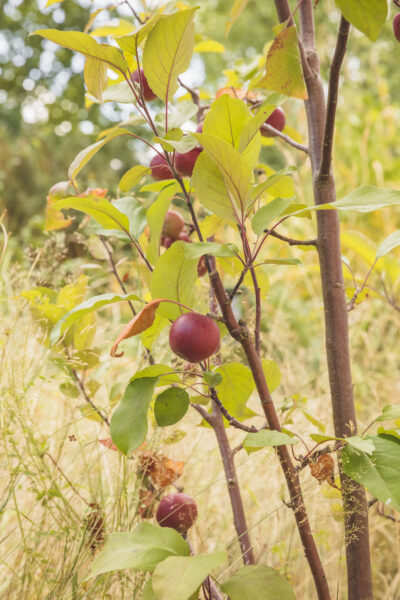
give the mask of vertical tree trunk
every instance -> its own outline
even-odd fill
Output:
[[[317,240],[325,318],[326,349],[335,435],[343,437],[355,434],[357,429],[349,348],[348,317],[341,258],[339,217],[337,211],[317,211],[318,236]],[[331,70],[327,112],[319,70],[318,57],[315,50],[312,0],[304,0],[300,8],[301,37],[308,62],[312,70],[312,76],[306,76],[308,99],[306,103],[315,205],[336,201],[335,181],[331,167],[331,156],[340,69],[346,47],[349,24],[342,18],[334,57]],[[364,488],[346,476],[339,463],[344,507],[348,589],[348,600],[371,600],[373,596],[369,541],[368,510]]]

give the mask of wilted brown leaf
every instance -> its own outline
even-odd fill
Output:
[[[160,303],[166,300],[162,299],[155,299],[149,303],[136,315],[127,324],[117,338],[111,349],[110,354],[113,357],[119,357],[123,356],[123,352],[117,354],[118,345],[123,340],[134,336],[146,330],[153,324],[155,317],[155,313]]]

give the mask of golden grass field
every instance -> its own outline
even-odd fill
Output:
[[[139,519],[137,514],[139,481],[133,460],[128,460],[97,441],[109,437],[107,427],[83,417],[78,407],[83,398],[69,398],[60,391],[60,385],[68,380],[66,374],[54,364],[43,341],[43,333],[32,318],[27,302],[19,296],[20,290],[35,286],[35,270],[28,274],[6,262],[2,270],[0,331],[1,422],[0,449],[0,598],[6,600],[140,599],[143,576],[136,572],[118,572],[85,581],[93,555],[87,541],[86,519],[90,502],[98,503],[103,511],[105,532],[132,530]],[[307,253],[304,270],[293,275],[279,267],[271,278],[263,315],[267,330],[264,334],[265,355],[279,363],[283,381],[274,395],[277,407],[296,394],[307,399],[304,406],[325,428],[327,435],[332,433],[327,376],[323,353],[323,316],[314,256]],[[179,484],[198,501],[199,517],[189,537],[197,553],[228,549],[230,560],[216,577],[221,580],[241,565],[220,458],[212,430],[199,426],[199,415],[191,410],[180,424],[162,430],[151,427],[147,442],[171,458],[187,463]],[[271,449],[248,454],[242,450],[235,457],[257,561],[278,569],[291,580],[298,600],[314,599],[314,586],[306,565],[291,511],[283,502],[287,494],[278,463]],[[396,402],[400,391],[398,341],[399,313],[381,299],[368,298],[349,314],[355,391],[360,428],[364,429],[384,405]],[[340,494],[324,483],[321,487],[306,468],[301,476],[309,514],[330,582],[333,598],[346,599],[344,552]],[[376,506],[370,509],[374,582],[377,600],[394,600],[400,597],[400,562],[399,525],[378,515]],[[108,397],[114,382],[126,382],[139,365],[133,350],[117,363],[110,362],[107,349],[120,328],[121,305],[115,305],[98,317],[96,340],[105,349],[95,375],[101,385],[95,395],[96,404],[111,413]],[[297,409],[289,426],[309,443],[308,434],[320,431]],[[243,439],[243,433],[229,429],[229,437],[234,447]],[[166,340],[154,348],[166,361]],[[174,444],[170,433],[179,430],[183,437]],[[256,398],[251,397],[249,406],[259,412]]]

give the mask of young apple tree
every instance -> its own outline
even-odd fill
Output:
[[[100,308],[116,302],[128,302],[133,315],[110,349],[115,361],[123,354],[119,349],[129,337],[142,336],[146,365],[133,375],[110,418],[94,407],[110,430],[112,442],[126,457],[143,447],[148,430],[148,414],[151,404],[158,427],[170,426],[182,420],[190,407],[213,429],[221,456],[237,536],[244,566],[225,582],[210,577],[228,559],[225,551],[197,555],[188,541],[198,510],[193,498],[180,492],[162,496],[156,514],[158,524],[140,523],[133,532],[112,533],[92,564],[91,576],[119,569],[137,569],[150,573],[141,597],[146,599],[185,600],[196,598],[201,587],[205,598],[295,598],[289,581],[255,555],[234,463],[235,451],[230,447],[225,426],[243,431],[243,448],[273,447],[287,486],[288,499],[319,600],[333,599],[333,584],[327,580],[303,496],[300,473],[309,464],[315,479],[335,485],[335,455],[337,460],[343,502],[349,600],[369,600],[373,598],[367,509],[376,499],[400,510],[400,487],[393,478],[400,475],[400,441],[390,430],[358,435],[350,363],[347,306],[342,269],[339,211],[367,212],[400,204],[400,191],[368,187],[358,188],[337,200],[332,156],[340,76],[351,25],[375,41],[388,16],[388,0],[360,4],[359,0],[336,0],[336,9],[341,15],[325,93],[315,41],[314,13],[320,6],[312,0],[275,0],[277,24],[265,37],[272,38],[262,68],[251,78],[247,89],[227,86],[205,105],[199,92],[180,81],[192,58],[197,10],[176,2],[139,15],[133,8],[132,33],[120,35],[116,32],[111,43],[98,43],[90,33],[91,20],[85,32],[42,29],[33,33],[85,56],[84,78],[89,102],[115,101],[134,107],[136,118],[105,131],[96,142],[78,153],[67,174],[75,192],[49,193],[47,214],[65,227],[61,210],[81,211],[93,219],[122,294],[107,293],[79,303],[51,321],[50,344],[66,358],[79,338],[80,324]],[[281,265],[299,269],[299,260],[272,256],[269,243],[273,237],[290,246],[315,248],[319,261],[325,319],[326,355],[331,393],[334,436],[313,435],[315,446],[304,456],[296,456],[290,449],[298,440],[296,432],[282,429],[272,394],[280,367],[264,356],[262,279],[264,271]],[[111,199],[101,189],[79,193],[78,175],[100,148],[123,135],[150,147],[152,155],[144,164],[133,164],[118,183],[121,191],[130,195]],[[286,144],[311,164],[314,203],[304,207],[295,199],[291,165],[277,172],[260,162],[261,143],[266,136],[274,143]],[[148,273],[137,290],[128,291],[115,266],[112,245],[121,239]],[[179,474],[176,463],[157,494],[151,481],[160,476],[159,465],[152,455],[144,452],[140,469],[151,479],[143,495],[143,518],[153,515],[150,505]],[[305,101],[309,139],[307,147],[291,135],[281,103],[294,98]],[[282,234],[281,225],[304,216],[316,215],[316,239],[300,240]],[[168,329],[171,354],[182,358],[180,369],[158,362],[156,344],[149,344],[146,335],[150,330],[154,339],[165,334]],[[233,305],[244,284],[252,289],[255,311],[240,319]],[[249,426],[244,405],[255,389],[264,418]],[[387,406],[376,421],[400,418],[400,406]],[[231,28],[248,2],[235,0],[227,29]],[[228,342],[240,348],[243,364],[229,361]],[[247,380],[244,403],[234,385]],[[233,285],[227,288],[225,273],[228,263]],[[400,244],[399,234],[388,245],[387,252]],[[187,91],[187,101],[177,100],[178,89]],[[393,21],[394,35],[399,39],[398,14]],[[86,394],[76,370],[71,373]],[[234,384],[226,393],[229,376]],[[207,273],[209,285],[199,278]]]

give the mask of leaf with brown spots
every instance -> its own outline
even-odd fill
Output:
[[[326,480],[330,486],[337,488],[334,479],[334,471],[335,465],[334,460],[331,455],[327,454],[323,454],[314,460],[309,464],[312,476],[317,479],[321,483]]]
[[[295,25],[284,29],[277,34],[274,41],[268,51],[266,62],[266,75],[258,82],[257,86],[293,97],[303,99],[307,99],[307,92],[304,80],[298,43],[297,31]]]
[[[117,354],[118,347],[121,341],[139,334],[149,328],[154,322],[156,311],[161,302],[166,301],[163,299],[155,299],[149,303],[136,315],[126,325],[117,338],[111,349],[110,354],[113,357],[119,357],[123,356],[123,352]]]

